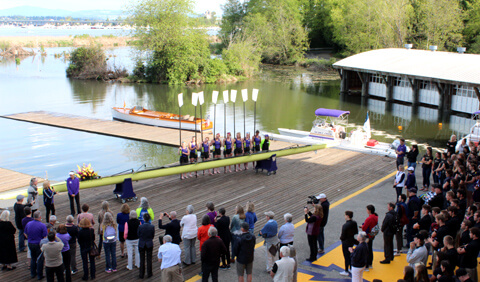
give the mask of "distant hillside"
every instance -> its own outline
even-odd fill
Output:
[[[59,9],[49,9],[37,7],[29,6],[22,6],[6,9],[0,9],[0,16],[15,16],[38,17],[69,17],[85,19],[104,19],[108,18],[113,19],[123,15],[121,10],[94,10],[72,11],[65,10]]]

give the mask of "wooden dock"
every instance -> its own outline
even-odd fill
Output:
[[[105,120],[66,114],[41,111],[36,111],[0,116],[0,117],[15,120],[69,129],[110,136],[171,146],[179,146],[179,130],[138,124],[111,120]],[[292,145],[285,142],[271,142],[271,150],[284,148]],[[182,131],[182,140],[189,141],[195,133],[191,131]],[[213,137],[212,132],[203,132],[204,138],[208,136],[212,141]],[[200,133],[197,133],[198,140],[200,140]]]
[[[199,226],[201,217],[206,213],[205,205],[207,201],[214,201],[216,208],[225,207],[228,216],[233,216],[236,204],[245,205],[250,199],[254,202],[258,220],[255,226],[255,234],[261,229],[266,222],[263,212],[270,210],[274,211],[279,225],[283,224],[282,216],[287,212],[292,214],[296,223],[304,216],[303,208],[309,195],[326,194],[332,203],[387,175],[395,170],[394,159],[335,149],[327,149],[316,152],[309,152],[277,159],[278,171],[276,175],[268,176],[263,173],[254,174],[250,163],[250,170],[204,177],[200,171],[198,178],[190,178],[180,181],[178,176],[173,176],[134,182],[134,190],[138,197],[147,197],[155,214],[156,235],[155,239],[154,256],[158,250],[158,236],[165,233],[158,229],[157,219],[160,213],[176,210],[180,219],[185,213],[185,207],[190,204],[194,206]],[[100,210],[102,201],[108,200],[114,214],[120,212],[121,203],[115,199],[112,192],[114,188],[112,185],[81,191],[81,203],[88,203],[95,216]],[[118,272],[111,274],[104,273],[105,261],[104,255],[96,261],[97,281],[137,280],[138,272],[124,269],[128,260],[120,258],[120,250],[117,246]],[[1,281],[17,281],[30,280],[26,263],[26,253],[19,253],[18,268],[14,271],[0,273]],[[69,202],[64,192],[56,196],[55,203],[59,222],[64,223],[69,211]],[[197,264],[184,268],[185,280],[194,276],[200,272],[199,256],[197,254]],[[77,252],[77,262],[80,272],[73,276],[73,281],[80,281],[82,274],[82,265],[79,253]],[[154,258],[154,275],[150,280],[158,281],[160,277],[160,267]],[[268,274],[263,272],[254,274],[255,281],[270,281]],[[130,203],[131,208],[138,208],[139,202]],[[44,206],[39,209],[45,213]]]
[[[4,192],[10,190],[18,188],[25,187],[29,186],[31,178],[32,178],[36,176],[33,176],[14,171],[2,168],[0,168],[0,192]],[[37,178],[39,182],[43,182],[43,178],[38,177]]]

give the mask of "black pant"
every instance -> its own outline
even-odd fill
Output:
[[[81,255],[83,264],[83,268],[84,274],[82,278],[84,279],[88,279],[89,268],[88,264],[88,260],[90,260],[90,274],[92,279],[94,279],[96,270],[95,267],[95,257],[89,255],[90,248],[85,248],[87,249],[81,249]]]
[[[37,259],[38,257],[41,253],[40,245],[39,244],[35,244],[29,243],[28,246],[30,250],[31,254],[31,262],[30,264],[31,278],[34,278],[36,275],[39,279],[43,277],[43,265],[44,264],[40,263],[37,264]]]
[[[384,232],[383,236],[384,240],[384,252],[385,260],[389,261],[393,261],[394,257],[393,252],[393,235],[386,235]]]
[[[218,282],[218,272],[219,266],[217,265],[207,265],[207,264],[202,262],[202,282],[208,282],[208,279],[210,275],[211,274],[213,282]]]
[[[398,158],[400,157],[397,157],[396,162],[397,169],[398,171],[398,167],[401,165],[404,165],[404,157]]]
[[[316,260],[318,250],[317,241],[317,235],[307,235],[309,247],[310,247],[310,254],[309,259],[312,260]]]
[[[226,245],[227,250],[226,254],[222,254],[221,257],[221,263],[224,265],[230,265],[231,261],[230,250],[230,240],[222,238],[222,242],[223,240],[225,247]]]
[[[47,282],[54,282],[54,277],[56,276],[58,282],[63,282],[65,281],[63,273],[64,269],[63,263],[62,265],[61,265],[57,267],[46,267],[46,274]]]
[[[368,246],[368,250],[367,263],[367,267],[372,267],[373,261],[373,242],[374,238],[369,238],[369,240],[367,244]]]
[[[396,200],[397,202],[399,197],[402,193],[403,188],[402,186],[400,187],[395,186],[397,187],[395,187],[397,198],[396,196]]]
[[[350,270],[349,271],[351,264],[351,254],[349,250],[348,249],[349,247],[353,247],[353,244],[352,244],[348,242],[342,242],[342,249],[344,257],[345,263],[345,271],[349,272]]]
[[[140,260],[139,277],[143,279],[144,278],[145,268],[145,256],[146,254],[147,270],[147,277],[151,277],[153,275],[152,268],[152,259],[153,247],[147,248],[148,247],[140,248],[139,246]]]
[[[429,188],[430,186],[430,179],[431,171],[432,171],[431,167],[424,167],[423,169],[422,167],[423,184],[423,186]]]
[[[400,253],[403,247],[403,233],[404,225],[400,225],[399,227],[398,225],[396,236],[395,234],[397,246],[397,251]]]
[[[62,252],[62,255],[63,263],[65,270],[65,278],[66,282],[71,282],[71,255],[70,250],[66,250],[68,251]]]
[[[75,216],[74,200],[75,200],[77,208],[77,214],[79,214],[81,213],[80,206],[80,202],[79,193],[78,193],[74,196],[76,197],[71,197],[70,193],[69,195],[70,205],[71,215],[74,216]]]
[[[46,212],[46,221],[49,221],[50,213],[53,215],[55,215],[55,207],[53,203],[51,204],[45,203],[44,206],[45,204]]]

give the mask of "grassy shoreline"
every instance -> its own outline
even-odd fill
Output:
[[[100,36],[79,35],[75,36],[0,36],[0,49],[7,49],[11,47],[36,48],[42,47],[74,47],[89,46],[93,44],[98,44],[104,47],[114,47],[127,46],[135,39],[131,37],[121,36]]]

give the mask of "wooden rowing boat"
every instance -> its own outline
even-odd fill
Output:
[[[200,131],[208,131],[212,130],[213,124],[209,119],[205,119],[195,118],[194,116],[186,115],[180,116],[176,114],[154,111],[145,109],[139,106],[136,106],[132,108],[128,108],[112,107],[112,115],[113,119],[142,124],[163,127],[179,129],[180,123],[181,122],[181,130]]]

